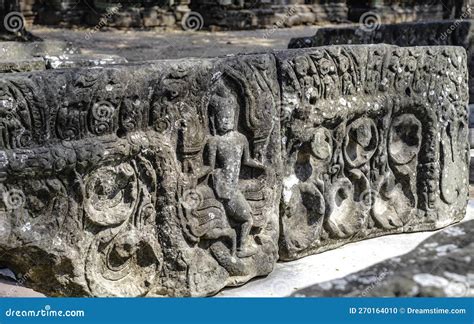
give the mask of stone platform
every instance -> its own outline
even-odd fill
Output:
[[[0,214],[0,264],[18,273],[28,273],[27,285],[50,296],[199,296],[215,294],[224,287],[241,285],[253,278],[270,274],[278,260],[292,260],[364,239],[388,234],[434,230],[459,221],[464,217],[468,191],[467,57],[463,48],[445,47],[399,48],[391,45],[325,47],[205,59],[172,60],[3,74],[0,82],[1,126],[1,188],[3,201]]]

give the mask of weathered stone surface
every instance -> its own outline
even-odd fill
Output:
[[[280,3],[272,3],[245,4],[241,7],[232,5],[226,6],[216,5],[216,3],[205,1],[197,1],[197,4],[193,4],[192,8],[201,14],[205,25],[230,29],[273,28],[291,27],[298,25],[311,25],[316,23],[342,21],[347,21],[348,9],[346,4],[342,1],[333,1],[321,3],[318,0],[311,3]]]
[[[464,47],[467,52],[468,58],[470,98],[470,102],[474,103],[474,63],[474,44],[472,36],[474,32],[473,20],[469,19],[465,15],[462,20],[449,20],[414,23],[392,24],[383,24],[379,25],[375,21],[373,25],[341,27],[321,28],[317,29],[316,34],[311,37],[295,38],[290,40],[289,48],[299,48],[343,44],[375,44],[382,43],[400,46],[451,45]]]
[[[213,294],[226,286],[242,284],[254,277],[269,274],[278,258],[289,260],[335,247],[348,242],[384,234],[433,229],[458,221],[465,212],[468,170],[466,58],[463,48],[448,47],[407,49],[381,45],[333,47],[208,59],[168,60],[136,64],[3,74],[0,83],[0,164],[2,203],[0,210],[0,264],[18,273],[29,273],[28,285],[48,295],[89,296],[192,296]],[[403,74],[394,73],[401,67]]]
[[[77,68],[78,67],[94,67],[104,65],[128,63],[126,59],[117,55],[99,54],[80,54],[81,50],[68,43],[55,41],[49,42],[33,42],[29,43],[7,42],[0,42],[0,73],[21,72],[38,71],[48,69]]]
[[[57,56],[76,54],[80,52],[80,50],[65,42],[53,41],[43,42],[37,41],[39,42],[0,42],[0,73],[21,72],[38,71],[47,69],[47,61],[43,58],[49,55],[59,55]]]
[[[469,181],[470,183],[474,183],[474,150],[471,149],[470,152],[470,166],[469,177]],[[472,134],[472,129],[470,129],[470,134]],[[470,142],[472,148],[472,141],[471,143]]]
[[[122,57],[117,55],[101,54],[91,54],[87,55],[83,54],[65,54],[56,56],[51,55],[45,56],[44,59],[46,62],[46,67],[49,69],[69,68],[86,67],[94,67],[106,65],[117,64],[122,64],[127,63],[126,59]]]
[[[206,295],[214,293],[227,285],[239,285],[253,277],[269,274],[277,258],[280,153],[277,103],[279,96],[274,58],[269,54],[216,60],[167,61],[111,68],[58,70],[24,74],[5,74],[0,82],[2,110],[2,188],[3,197],[0,260],[15,272],[30,273],[31,287],[50,295],[134,296],[151,295]]]
[[[468,165],[469,161],[466,58],[464,50],[455,47],[407,48],[374,45],[364,46],[316,48],[310,51],[289,51],[277,57],[281,69],[283,136],[285,158],[281,212],[280,259],[290,260],[336,247],[348,242],[384,234],[428,230],[442,227],[463,218],[468,194]]]
[[[228,28],[232,29],[292,26],[302,24],[326,23],[330,21],[344,22],[349,20],[356,22],[367,15],[386,23],[442,19],[465,19],[469,1],[423,0],[359,1],[337,0],[254,0],[250,1],[236,0],[181,0],[177,1],[165,0],[62,0],[46,1],[40,5],[33,0],[9,0],[10,3],[15,2],[16,6],[6,6],[4,12],[21,11],[27,23],[38,23],[43,25],[76,26],[80,25],[118,27],[120,28],[170,26],[179,27],[186,22],[184,13],[191,11],[198,12],[205,18],[200,22],[212,28]],[[119,8],[110,14],[113,8]],[[292,15],[286,14],[292,10]]]
[[[474,233],[474,221],[469,221],[458,225],[447,228],[426,240],[411,252],[400,257],[393,258],[343,278],[315,285],[296,292],[293,296],[302,297],[420,297],[474,297],[474,262],[472,258],[474,254],[474,244],[472,240]]]
[[[71,43],[60,41],[41,41],[39,42],[0,42],[0,60],[5,61],[31,59],[29,58],[36,57],[55,56],[64,55],[81,54],[80,50]]]
[[[355,1],[349,10],[349,20],[356,22],[366,19],[363,17],[371,16],[373,20],[375,18],[384,23],[398,23],[420,21],[425,21],[440,20],[444,18],[449,19],[459,18],[454,16],[450,17],[443,17],[445,11],[449,10],[450,5],[451,4],[444,0],[422,0],[400,1]],[[452,3],[456,2],[459,7],[459,1],[452,1]]]
[[[32,58],[28,59],[20,60],[4,61],[0,60],[0,73],[21,72],[44,70],[46,69],[46,62],[41,58]]]

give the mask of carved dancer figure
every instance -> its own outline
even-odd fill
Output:
[[[215,133],[209,139],[207,143],[207,154],[208,164],[212,171],[213,186],[217,197],[221,201],[224,206],[227,216],[240,225],[240,235],[237,246],[237,257],[247,257],[256,253],[256,246],[250,242],[250,231],[253,225],[253,217],[251,211],[251,207],[239,187],[239,176],[242,165],[265,170],[265,166],[261,163],[255,160],[250,157],[249,143],[245,135],[236,130],[236,111],[238,107],[237,101],[235,97],[231,95],[215,95],[211,98],[210,107],[211,125],[214,129]]]

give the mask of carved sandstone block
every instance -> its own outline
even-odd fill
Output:
[[[90,69],[72,69],[3,75],[0,81],[0,162],[2,204],[0,214],[0,263],[19,273],[28,273],[27,285],[49,295],[85,296],[167,296],[210,295],[229,285],[240,285],[252,278],[270,273],[278,257],[278,211],[280,192],[280,131],[278,105],[279,92],[274,56],[262,54],[223,59],[174,61]]]
[[[285,160],[281,206],[281,226],[280,259],[289,260],[334,248],[348,242],[386,234],[437,229],[464,218],[468,188],[467,180],[469,157],[467,111],[468,94],[465,50],[454,47],[431,47],[403,48],[381,45],[368,46],[338,46],[289,51],[278,55],[282,90],[282,124]]]
[[[254,277],[269,274],[278,258],[289,260],[336,247],[352,241],[385,234],[435,229],[457,221],[464,216],[467,193],[467,80],[465,51],[461,48],[400,48],[389,46],[344,46],[208,59],[169,60],[136,64],[4,74],[0,80],[0,264],[29,277],[25,284],[49,295],[84,296],[190,296],[211,295],[226,286],[239,285]]]

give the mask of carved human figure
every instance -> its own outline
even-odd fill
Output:
[[[324,85],[324,99],[334,99],[339,95],[338,82],[337,70],[333,62],[326,58],[324,58],[319,61],[319,66],[322,76],[322,81]]]
[[[320,96],[321,86],[319,78],[316,69],[312,60],[306,57],[302,56],[295,59],[295,70],[296,74],[300,81],[302,88],[302,94],[308,103],[313,104]]]
[[[31,120],[30,113],[27,108],[25,100],[20,99],[23,95],[19,89],[15,90],[16,89],[12,86],[2,82],[0,85],[0,146],[3,148],[13,149],[26,146],[30,140],[31,136]]]
[[[342,87],[342,94],[345,95],[352,95],[355,90],[353,79],[351,73],[351,67],[349,59],[346,56],[342,55],[339,58],[339,67],[341,75]]]
[[[242,165],[254,168],[265,170],[265,166],[261,163],[255,160],[250,157],[249,143],[246,137],[236,129],[236,111],[238,107],[236,98],[232,96],[226,96],[214,95],[211,99],[210,105],[211,125],[214,129],[215,133],[209,139],[207,145],[207,158],[212,174],[213,186],[217,197],[222,203],[225,209],[227,216],[234,222],[240,224],[240,235],[237,246],[237,257],[247,257],[256,253],[256,246],[251,242],[250,231],[253,225],[253,219],[251,207],[249,203],[246,199],[239,186],[239,177]]]

